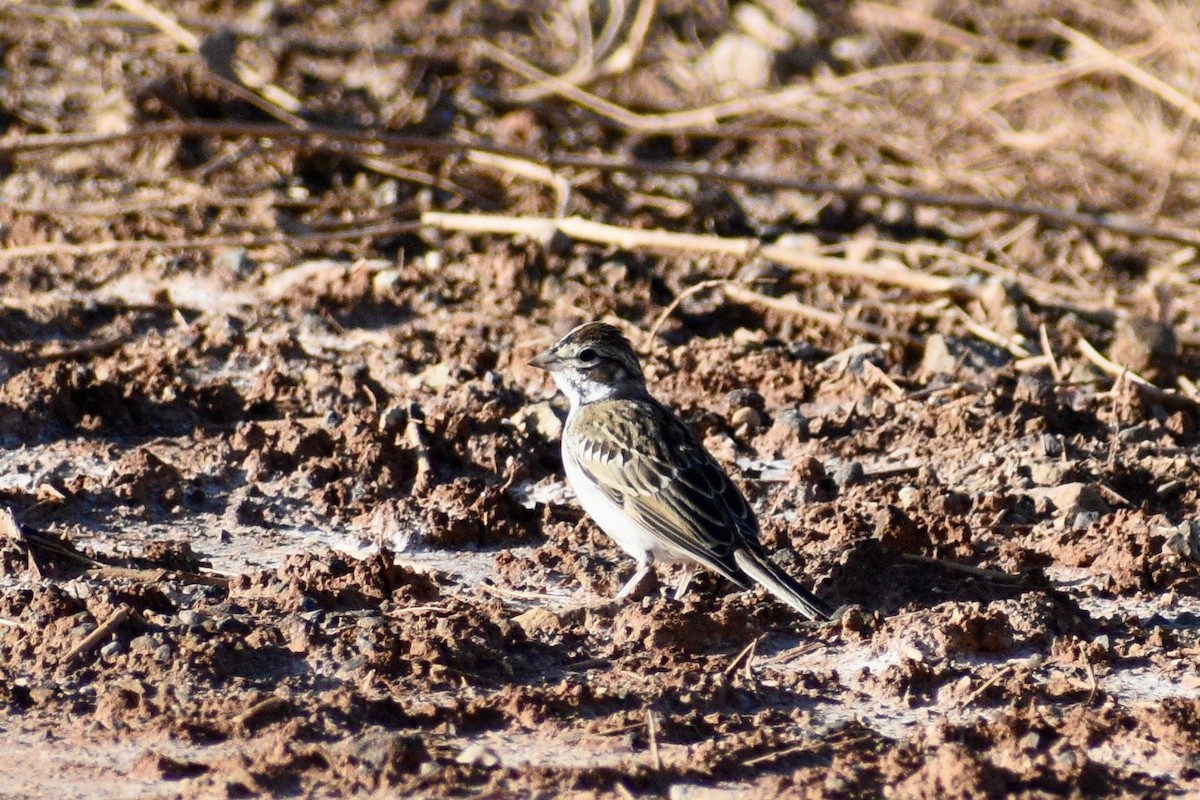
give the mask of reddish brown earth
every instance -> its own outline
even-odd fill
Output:
[[[744,4],[658,3],[642,38],[632,9],[616,28],[547,5],[349,1],[326,4],[166,3],[206,45],[197,56],[123,6],[9,5],[0,8],[0,729],[2,797],[484,796],[489,797],[1164,797],[1200,795],[1200,410],[1200,262],[1187,232],[1200,228],[1200,147],[1177,97],[1144,76],[1200,97],[1191,66],[1200,24],[1182,10],[1060,0],[1047,4]],[[748,492],[777,561],[842,612],[831,625],[807,624],[767,597],[700,576],[682,602],[668,598],[669,573],[625,604],[609,601],[633,566],[579,511],[563,482],[556,445],[566,404],[527,359],[571,326],[591,318],[620,323],[642,351],[654,392],[681,414]],[[553,217],[560,212],[617,227],[758,239],[847,266],[839,277],[774,260],[499,233],[458,233],[420,222],[422,211]],[[698,179],[654,169],[668,160],[790,179],[956,193],[1104,214],[1154,230],[1120,232],[1021,213]],[[424,136],[382,151],[349,136],[288,138],[278,108],[235,85],[224,31],[237,33],[237,56],[300,101],[298,116],[331,129]],[[655,116],[806,85],[812,92],[650,131]],[[533,87],[502,54],[512,53],[642,117],[614,115],[584,97]],[[533,168],[564,154],[644,159],[647,169]],[[451,140],[520,149],[523,163],[479,160]],[[1086,345],[1153,384],[1098,370]],[[602,75],[571,73],[589,39]],[[210,128],[150,136],[151,126],[195,121]],[[954,284],[872,279],[870,267]],[[742,277],[737,291],[700,282]],[[817,321],[800,303],[835,314]],[[633,62],[603,60],[625,47]]]

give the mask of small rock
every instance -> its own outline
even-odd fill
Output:
[[[119,640],[112,640],[102,646],[99,652],[102,659],[107,661],[113,659],[124,651],[125,647],[124,643]]]
[[[1053,386],[1050,381],[1033,374],[1022,374],[1018,379],[1013,395],[1014,400],[1036,406],[1045,406],[1053,399]]]
[[[499,766],[501,762],[499,757],[494,751],[479,743],[475,743],[464,749],[457,757],[456,762],[460,764],[491,768]]]
[[[838,61],[856,64],[864,64],[874,56],[879,48],[879,42],[873,37],[864,35],[860,36],[844,36],[836,39],[829,45],[829,54]]]
[[[178,617],[181,623],[188,627],[200,627],[208,620],[208,616],[194,610],[188,609],[179,612]]]
[[[762,427],[763,422],[762,413],[750,407],[742,407],[732,414],[731,423],[735,430],[735,435],[742,437],[756,434]]]
[[[556,441],[560,438],[563,428],[563,424],[550,402],[541,402],[528,405],[517,411],[509,420],[518,431],[529,433],[535,432],[543,439],[549,441]]]
[[[213,265],[219,270],[225,271],[240,279],[248,278],[254,273],[255,263],[249,258],[247,250],[239,247],[225,249],[217,253],[213,260]]]
[[[1109,512],[1109,507],[1100,494],[1093,486],[1079,482],[1074,482],[1046,488],[1039,488],[1029,492],[1029,496],[1035,500],[1044,499],[1050,502],[1064,518],[1074,518],[1079,512],[1088,511],[1103,514]]]
[[[1030,479],[1039,486],[1046,487],[1052,487],[1061,484],[1063,479],[1070,468],[1070,465],[1056,462],[1039,462],[1029,465],[1029,471]]]
[[[830,771],[824,782],[824,789],[828,796],[841,795],[849,790],[850,786],[845,778]]]
[[[1168,535],[1162,547],[1162,553],[1167,554],[1172,554],[1194,562],[1200,563],[1200,522],[1192,521],[1184,521],[1172,533]]]
[[[864,365],[869,363],[883,370],[886,363],[886,351],[882,346],[872,343],[865,343],[850,347],[826,359],[818,364],[816,368],[820,371],[829,374],[840,374],[847,371],[856,376],[861,376],[864,371]]]
[[[668,800],[739,800],[746,796],[745,790],[739,789],[732,789],[691,784],[673,784],[668,791]]]
[[[400,431],[408,422],[407,404],[402,402],[397,402],[390,405],[382,412],[379,419],[378,427],[379,433],[395,432]]]
[[[774,51],[780,51],[791,47],[793,42],[792,37],[788,31],[778,26],[760,6],[750,3],[741,3],[734,7],[734,20],[743,31],[766,47]]]
[[[808,421],[806,417],[798,411],[793,409],[786,409],[776,414],[773,421],[771,430],[782,438],[791,438],[798,439],[807,436]]]
[[[1066,448],[1064,437],[1060,434],[1044,433],[1040,439],[1040,444],[1043,455],[1048,458],[1062,458]]]
[[[130,641],[129,646],[131,651],[140,651],[149,652],[157,649],[159,643],[153,635],[145,634],[134,638]]]
[[[921,367],[928,375],[950,375],[963,374],[971,376],[1004,366],[1011,361],[1011,356],[1001,348],[977,340],[933,334],[927,339]]]
[[[729,98],[737,95],[760,90],[766,86],[770,79],[774,55],[770,50],[748,35],[737,33],[726,33],[719,38],[704,56],[702,68],[720,97]]]
[[[170,661],[173,656],[173,651],[170,645],[164,643],[155,650],[153,658],[156,662],[163,663]]]
[[[563,625],[561,618],[556,614],[548,609],[541,607],[535,607],[513,618],[512,622],[522,629],[527,639],[543,638],[548,635],[561,632]]]
[[[896,506],[889,505],[880,512],[876,519],[875,536],[888,551],[900,553],[919,553],[929,542],[929,537],[918,524]]]
[[[863,482],[865,478],[865,472],[860,462],[856,461],[850,461],[839,467],[832,475],[832,479],[839,488],[844,488],[858,484]]]
[[[44,705],[54,698],[57,692],[55,687],[40,686],[29,689],[29,695],[31,702],[35,705]]]
[[[1111,360],[1152,380],[1158,379],[1161,372],[1169,372],[1171,366],[1176,360],[1178,349],[1178,341],[1170,325],[1148,317],[1135,316],[1120,319],[1116,322],[1114,339],[1108,355]]]
[[[748,407],[755,410],[762,411],[765,407],[765,400],[759,392],[753,389],[743,388],[730,390],[724,397],[724,401],[728,406],[733,408]]]

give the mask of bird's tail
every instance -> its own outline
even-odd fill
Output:
[[[734,560],[744,573],[767,589],[780,600],[793,608],[808,619],[826,621],[831,619],[831,612],[823,602],[764,556],[744,548],[735,552]]]

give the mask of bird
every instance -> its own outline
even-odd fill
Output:
[[[575,328],[548,349],[535,356],[528,364],[547,371],[571,404],[560,442],[565,475],[581,506],[600,528],[637,562],[636,574],[617,592],[616,600],[625,599],[658,563],[681,562],[686,566],[674,596],[680,600],[696,568],[703,565],[745,590],[757,583],[809,620],[829,620],[832,614],[823,602],[770,560],[760,541],[760,528],[754,511],[732,480],[684,423],[649,392],[642,367],[630,343],[615,326],[594,321]]]

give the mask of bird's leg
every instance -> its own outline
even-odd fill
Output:
[[[653,566],[653,562],[648,554],[643,559],[639,559],[638,564],[638,569],[632,577],[620,590],[613,599],[622,600],[628,596],[641,582],[650,572]]]
[[[681,601],[689,586],[691,581],[697,570],[697,563],[689,561],[685,563],[675,588],[673,598],[677,601]]]

